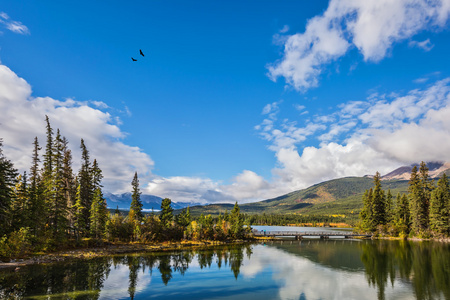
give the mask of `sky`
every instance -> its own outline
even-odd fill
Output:
[[[3,153],[22,172],[30,169],[33,138],[37,135],[41,146],[45,145],[45,115],[49,116],[52,127],[67,137],[73,154],[75,171],[80,167],[80,138],[84,139],[92,159],[97,158],[104,175],[104,190],[114,193],[130,192],[134,172],[138,172],[142,192],[182,202],[212,203],[217,202],[243,203],[273,198],[329,179],[388,172],[400,166],[423,161],[450,161],[450,0],[405,0],[257,1],[132,1],[38,1],[4,0],[0,5],[0,136],[3,140]]]

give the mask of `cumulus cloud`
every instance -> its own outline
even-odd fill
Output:
[[[107,112],[91,107],[85,102],[80,102],[72,99],[58,100],[47,97],[33,97],[31,87],[24,79],[17,76],[14,72],[4,65],[0,65],[0,128],[1,136],[4,140],[4,154],[15,163],[15,167],[23,171],[28,170],[31,162],[32,145],[35,135],[39,139],[41,146],[45,144],[45,114],[49,117],[52,127],[55,131],[58,127],[63,135],[69,140],[69,146],[74,154],[74,170],[78,170],[80,163],[80,152],[79,145],[82,137],[90,153],[91,159],[97,159],[105,177],[103,183],[106,189],[113,192],[121,192],[127,190],[131,179],[136,170],[143,176],[149,176],[154,163],[148,155],[138,148],[124,144],[122,139],[126,136],[114,122],[114,118]],[[106,107],[100,102],[95,102],[95,106]]]
[[[1,24],[9,30],[15,33],[21,34],[24,35],[30,34],[30,32],[28,28],[23,24],[21,22],[12,20],[5,12],[0,12],[0,24]]]
[[[302,188],[326,180],[347,176],[361,176],[379,171],[385,173],[402,164],[408,164],[421,161],[450,161],[450,84],[450,78],[436,82],[424,90],[415,89],[403,95],[383,95],[373,94],[365,101],[353,101],[339,105],[337,111],[328,115],[315,116],[314,121],[306,121],[302,127],[293,122],[283,121],[278,123],[274,118],[270,128],[260,126],[259,130],[262,137],[271,143],[269,148],[275,152],[278,166],[273,169],[274,178],[270,185],[290,191]],[[305,140],[317,138],[320,142],[319,146],[300,147]],[[293,138],[293,132],[303,133]]]
[[[365,1],[345,0],[331,0],[327,9],[324,13],[309,20],[304,32],[282,37],[278,35],[277,42],[281,41],[284,46],[284,54],[282,59],[268,66],[269,76],[274,81],[279,77],[284,77],[287,83],[301,92],[318,85],[319,77],[327,65],[343,56],[352,48],[356,48],[363,56],[365,61],[378,62],[388,54],[394,43],[405,40],[412,37],[420,31],[443,27],[447,23],[450,12],[450,0],[399,0],[395,1],[387,0],[369,0]],[[421,42],[411,42],[413,46],[421,47],[427,51],[431,50],[432,46],[429,40]]]

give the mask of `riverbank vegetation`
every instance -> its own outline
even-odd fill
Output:
[[[124,215],[117,211],[109,213],[102,190],[102,172],[96,159],[91,161],[88,149],[83,139],[81,139],[81,166],[78,173],[74,173],[72,167],[72,153],[68,146],[68,141],[57,128],[55,136],[48,117],[46,117],[46,143],[41,162],[40,148],[37,136],[33,142],[32,161],[29,175],[25,172],[19,175],[14,165],[2,152],[2,142],[0,138],[0,257],[19,257],[36,251],[45,252],[97,245],[104,243],[145,243],[166,241],[195,240],[235,240],[244,238],[247,230],[244,226],[244,219],[236,202],[230,213],[215,219],[210,216],[202,216],[196,220],[191,220],[189,207],[174,217],[170,199],[163,199],[160,214],[143,215],[138,176],[136,172],[131,183],[132,201],[128,215]]]
[[[450,236],[450,187],[447,175],[444,172],[436,184],[429,178],[427,165],[423,161],[418,169],[415,165],[412,170],[407,193],[397,194],[395,200],[390,191],[383,191],[381,183],[380,175],[378,171],[374,177],[374,187],[366,191],[363,197],[364,206],[360,214],[359,230],[365,232],[375,232],[381,235],[408,237],[428,238],[432,237],[437,238],[444,238]]]

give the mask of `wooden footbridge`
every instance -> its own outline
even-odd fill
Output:
[[[305,237],[318,237],[321,239],[326,239],[338,237],[347,239],[350,238],[357,238],[355,237],[364,238],[371,238],[373,234],[361,234],[350,232],[343,232],[335,231],[337,232],[329,231],[307,231],[303,232],[297,231],[264,231],[254,230],[252,234],[256,237],[273,237],[271,238],[280,237],[293,237],[297,240],[301,240]]]

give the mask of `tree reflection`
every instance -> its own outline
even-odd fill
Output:
[[[369,284],[377,287],[378,291],[378,299],[385,299],[385,288],[389,281],[393,285],[396,278],[412,283],[414,292],[417,299],[434,299],[443,296],[447,299],[450,299],[450,245],[443,243],[438,243],[424,242],[416,243],[404,241],[376,241],[374,242],[362,243],[361,247],[362,251],[361,259],[365,266],[366,277]]]
[[[250,245],[235,245],[221,247],[213,250],[195,251],[185,251],[173,253],[153,253],[106,257],[87,260],[82,260],[44,265],[32,265],[21,268],[17,273],[9,269],[0,271],[0,299],[20,299],[30,297],[41,297],[47,299],[99,299],[100,293],[112,268],[117,268],[122,265],[128,267],[128,296],[134,300],[139,280],[139,271],[152,273],[155,268],[159,271],[163,283],[167,286],[173,277],[173,272],[184,276],[195,256],[201,268],[211,267],[215,261],[218,267],[229,266],[236,279],[239,275],[244,256],[244,252],[250,258],[252,251]]]

